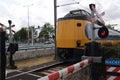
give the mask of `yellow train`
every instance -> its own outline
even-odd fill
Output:
[[[84,49],[84,44],[90,42],[91,40],[91,33],[90,26],[91,28],[90,24],[91,26],[90,18],[91,20],[91,14],[84,10],[80,9],[79,10],[75,10],[71,11],[62,18],[59,18],[57,22],[56,35],[56,51],[57,51],[56,55],[56,59],[58,60],[62,60],[73,61],[80,60],[82,55],[83,55]],[[113,30],[109,30],[109,36],[106,38],[101,40],[98,36],[97,34],[98,30],[97,28],[95,31],[95,37],[96,41],[103,43],[110,42],[115,43],[113,44],[118,43],[120,43],[120,32],[115,31]],[[101,25],[101,23],[97,20],[95,23],[95,27],[100,27]]]

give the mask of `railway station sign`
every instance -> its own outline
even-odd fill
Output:
[[[118,66],[120,66],[120,58],[119,60],[117,59],[106,59],[105,61],[105,65]]]

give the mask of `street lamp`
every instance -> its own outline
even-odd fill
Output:
[[[34,4],[29,4],[31,5],[27,5],[23,7],[27,7],[27,11],[28,19],[28,46],[29,44],[29,35],[30,37],[29,30],[29,26],[30,28],[29,23],[29,7],[33,5]]]

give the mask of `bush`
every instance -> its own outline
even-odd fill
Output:
[[[105,58],[120,58],[120,45],[114,45],[110,46],[110,44],[105,44],[107,45],[103,45],[105,46],[104,55]]]
[[[107,47],[111,47],[112,45],[112,43],[110,42],[106,42],[108,43],[104,43],[103,46]]]

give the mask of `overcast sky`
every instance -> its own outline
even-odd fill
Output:
[[[41,26],[46,22],[50,22],[53,26],[54,24],[54,0],[0,0],[0,23],[2,23],[8,26],[8,20],[12,20],[13,24],[15,24],[16,25],[14,29],[16,31],[20,29],[22,28],[20,27],[27,27],[28,25],[28,11],[27,6],[30,5],[29,8],[29,25],[35,25],[37,27],[38,25]],[[75,4],[67,6],[62,6],[57,8],[58,15],[57,13],[58,18],[61,17],[62,17],[71,10],[78,9],[84,9],[90,12],[89,8],[89,4],[91,3],[95,3],[96,4],[96,8],[99,13],[102,13],[100,12],[105,11],[106,14],[103,17],[103,18],[107,25],[108,24],[119,24],[115,28],[120,30],[120,0],[57,0],[57,5],[69,4],[70,3],[80,2],[79,4]]]

